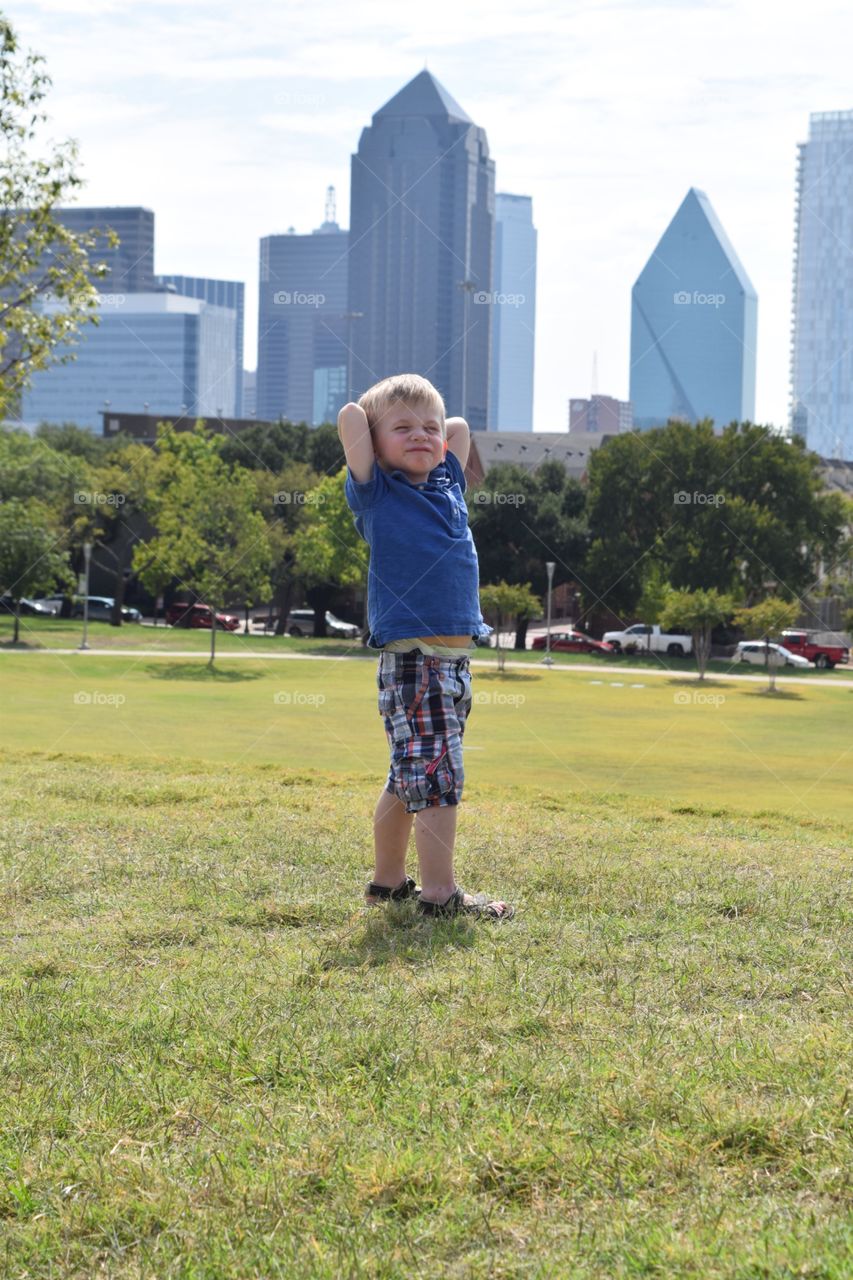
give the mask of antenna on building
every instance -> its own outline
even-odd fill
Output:
[[[598,361],[597,350],[593,351],[591,389],[591,395],[597,395],[598,389],[597,385],[598,381]]]
[[[336,204],[335,187],[331,185],[327,187],[326,196],[324,221],[327,223],[336,223]]]

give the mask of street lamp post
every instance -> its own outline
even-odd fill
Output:
[[[546,654],[542,661],[542,665],[553,666],[553,659],[550,652],[551,632],[551,609],[553,576],[555,568],[555,562],[546,562],[547,580],[547,620],[546,643]]]
[[[84,561],[84,600],[83,623],[83,632],[82,641],[79,647],[81,651],[89,649],[88,640],[89,584],[90,570],[90,563],[92,548],[92,542],[87,541],[83,543]]]

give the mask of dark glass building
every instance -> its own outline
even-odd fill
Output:
[[[430,379],[444,396],[449,415],[463,414],[473,429],[485,429],[489,421],[490,357],[492,306],[481,304],[492,294],[495,208],[495,169],[485,133],[428,71],[421,71],[372,117],[352,158],[348,309],[352,317],[352,389],[356,396],[379,379],[400,372],[416,372]]]
[[[264,237],[260,243],[258,356],[256,388],[256,412],[260,419],[275,421],[280,417],[313,425],[336,420],[338,410],[348,400],[348,332],[352,323],[347,314],[347,234],[329,217],[311,235],[284,234]]]
[[[99,290],[106,294],[150,292],[156,287],[154,272],[154,211],[142,207],[126,206],[107,206],[103,207],[63,207],[56,210],[57,217],[69,230],[76,234],[94,230],[103,231],[110,227],[119,236],[120,244],[114,248],[106,248],[102,239],[90,253],[91,260],[108,264],[109,274],[96,282]]]

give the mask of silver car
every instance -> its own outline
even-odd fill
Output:
[[[797,654],[793,653],[780,644],[762,641],[740,641],[737,646],[734,657],[737,662],[763,666],[767,665],[776,666],[787,665],[802,668],[809,669],[811,665],[808,660]]]

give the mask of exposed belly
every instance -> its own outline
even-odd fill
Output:
[[[438,635],[413,637],[416,639],[423,642],[428,645],[433,645],[440,644],[454,647],[471,646],[471,634],[465,635]]]

